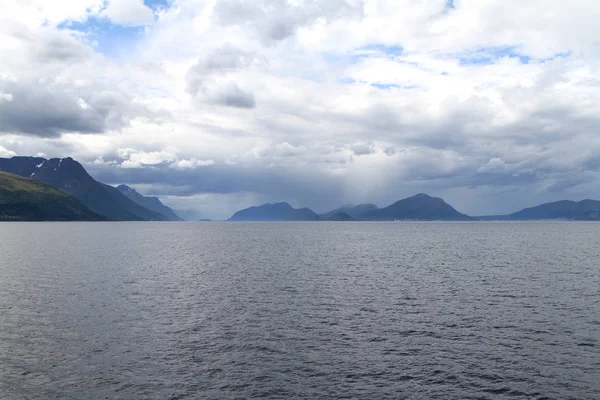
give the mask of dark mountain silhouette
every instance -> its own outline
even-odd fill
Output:
[[[369,204],[357,206],[345,206],[320,216],[308,209],[294,209],[287,203],[266,204],[258,207],[251,207],[237,212],[228,220],[233,221],[291,221],[305,220],[309,221],[328,220],[333,217],[345,220],[349,217],[353,219],[377,221],[410,220],[433,220],[456,221],[472,221],[476,218],[460,213],[440,198],[431,197],[425,194],[420,194],[401,200],[387,207],[379,209],[375,205]],[[340,211],[345,209],[351,212]],[[352,213],[360,217],[355,217]]]
[[[270,203],[241,210],[235,213],[228,221],[314,221],[319,220],[319,216],[311,210],[307,208],[295,209],[285,202],[272,204]]]
[[[379,221],[402,220],[430,220],[453,221],[471,221],[476,219],[461,213],[456,210],[442,199],[429,196],[423,193],[398,201],[387,207],[369,212],[365,215],[365,219]]]
[[[99,221],[106,220],[106,218],[91,211],[72,195],[52,185],[20,176],[0,171],[0,221]]]
[[[156,197],[150,197],[144,196],[135,190],[126,185],[119,185],[117,188],[119,191],[130,199],[139,204],[150,210],[154,211],[161,214],[166,217],[170,221],[182,221],[183,219],[176,214],[172,209],[165,205]]]
[[[131,200],[114,187],[100,183],[93,179],[79,163],[71,158],[55,159],[48,160],[36,157],[14,157],[9,159],[0,158],[0,170],[51,184],[70,193],[78,199],[92,211],[113,220],[124,220],[135,221],[152,220],[161,221],[168,219],[161,214],[146,208]]]
[[[320,215],[321,219],[327,220],[335,214],[340,213],[344,213],[350,216],[354,219],[359,220],[365,219],[368,213],[372,212],[379,209],[376,205],[372,204],[361,204],[359,205],[347,205],[343,206],[324,214]]]
[[[587,199],[578,202],[566,200],[548,203],[533,207],[524,209],[508,216],[511,220],[531,220],[554,219],[581,220],[591,220],[595,221],[600,220],[600,201]]]
[[[338,212],[331,215],[326,219],[329,221],[356,221],[356,219],[344,212]]]

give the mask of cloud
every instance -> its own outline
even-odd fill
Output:
[[[267,0],[220,0],[214,8],[214,16],[219,23],[226,25],[234,25],[248,28],[255,33],[266,43],[281,41],[293,35],[297,29],[314,24],[318,21],[327,22],[338,19],[353,18],[360,18],[363,14],[363,5],[361,1],[336,0],[315,0],[304,2],[274,2]]]
[[[55,0],[50,2],[45,0],[31,0],[27,1],[15,0],[5,0],[3,3],[2,16],[0,16],[0,22],[3,19],[8,22],[17,22],[30,28],[44,25],[51,26],[55,26],[66,21],[75,21],[80,22],[84,21],[89,17],[98,13],[103,7],[104,0],[80,0],[76,1],[66,0]]]
[[[287,142],[285,142],[275,145],[275,151],[279,156],[286,157],[291,157],[298,156],[306,154],[308,150],[305,146],[295,146]]]
[[[0,103],[5,102],[11,102],[13,101],[13,97],[11,93],[8,93],[0,92]]]
[[[389,146],[384,149],[384,153],[389,156],[392,156],[396,154],[396,150],[393,146]]]
[[[109,19],[114,23],[127,26],[144,26],[151,25],[154,21],[153,11],[144,4],[143,0],[109,0],[108,4],[101,14]]]
[[[123,149],[118,149],[116,153],[122,160],[118,166],[122,168],[141,168],[147,166],[155,166],[163,164],[169,164],[177,159],[176,155],[174,153],[167,151],[159,151],[149,152],[128,148]]]
[[[255,55],[235,48],[227,44],[213,51],[207,57],[201,58],[195,66],[190,67],[186,75],[187,83],[187,92],[196,97],[202,97],[214,104],[239,108],[253,108],[257,105],[254,94],[241,88],[234,80],[235,72],[261,64],[261,59]]]
[[[256,101],[253,93],[242,90],[236,83],[230,82],[210,88],[207,96],[210,101],[215,104],[239,108],[254,108],[256,105]]]
[[[64,32],[60,32],[50,29],[43,29],[34,36],[27,35],[26,39],[29,45],[30,50],[35,61],[42,63],[49,63],[53,62],[68,63],[82,62],[87,60],[91,57],[92,53],[91,49],[83,43],[69,34]]]
[[[0,147],[0,157],[7,158],[13,157],[17,155],[14,151],[9,150],[1,146]]]
[[[372,144],[360,143],[351,146],[352,153],[357,156],[373,154],[375,152]]]
[[[182,158],[177,155],[175,150],[145,151],[131,148],[116,149],[116,154],[117,158],[112,160],[108,159],[106,161],[103,157],[96,159],[92,164],[99,165],[113,166],[117,168],[123,168],[127,169],[134,168],[152,168],[167,167],[183,171],[209,166],[215,163],[213,160],[203,160],[195,158]]]
[[[0,92],[10,94],[11,100],[0,102],[0,132],[17,133],[32,135],[42,137],[58,137],[62,134],[70,132],[85,133],[102,133],[108,130],[118,130],[127,125],[134,118],[138,116],[147,116],[151,117],[151,113],[143,107],[132,105],[126,95],[122,93],[114,92],[95,87],[74,87],[56,83],[34,82],[13,82],[0,80]]]
[[[170,167],[183,170],[192,169],[213,165],[214,165],[214,160],[198,160],[193,158],[191,159],[183,159],[175,162],[170,165]]]

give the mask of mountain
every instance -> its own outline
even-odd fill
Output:
[[[166,206],[156,197],[147,197],[142,195],[134,189],[133,189],[126,185],[119,185],[117,188],[120,192],[130,199],[142,206],[148,209],[156,212],[166,217],[168,221],[182,221],[183,219],[176,215],[174,211],[170,208]]]
[[[454,221],[472,221],[476,219],[459,212],[449,205],[443,199],[429,196],[422,193],[411,197],[398,201],[387,207],[369,212],[365,214],[365,219],[379,221],[402,220],[431,220]]]
[[[334,215],[340,213],[344,213],[356,220],[361,220],[366,218],[367,214],[374,211],[379,209],[376,205],[372,204],[362,204],[358,205],[346,205],[319,216],[323,219],[327,220]]]
[[[256,207],[252,207],[236,212],[228,221],[306,221],[329,220],[356,220],[354,219],[377,221],[410,220],[434,220],[457,221],[472,221],[477,219],[460,213],[440,198],[431,197],[425,194],[419,194],[399,201],[387,207],[380,209],[371,204],[355,206],[345,206],[325,214],[320,217],[312,211],[306,208],[300,209],[294,209],[287,203],[266,204]],[[350,212],[340,211],[345,209]],[[355,217],[352,212],[360,218]]]
[[[524,209],[508,216],[511,220],[528,220],[557,219],[580,220],[591,220],[596,221],[600,220],[600,201],[586,199],[578,202],[566,200],[548,203],[533,207]]]
[[[319,216],[311,210],[307,208],[295,209],[287,203],[283,202],[282,203],[268,204],[247,208],[237,212],[227,221],[314,221],[319,220]]]
[[[107,219],[91,211],[72,195],[52,185],[0,171],[0,221],[99,221]]]
[[[146,208],[131,200],[114,187],[97,182],[88,174],[81,164],[71,158],[53,159],[47,159],[35,157],[15,157],[8,159],[0,157],[0,170],[51,184],[72,194],[92,211],[113,220],[137,221],[150,220],[164,221],[168,219],[161,214]]]
[[[329,221],[356,221],[356,219],[344,212],[338,212],[331,215],[326,219]]]

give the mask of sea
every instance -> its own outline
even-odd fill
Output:
[[[600,223],[554,222],[338,222],[222,223],[84,222],[80,223],[0,223],[0,399],[587,399],[600,399]]]

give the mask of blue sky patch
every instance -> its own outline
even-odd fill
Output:
[[[551,61],[558,58],[568,58],[573,53],[570,51],[566,51],[568,52],[561,52],[554,55],[550,57],[539,60],[542,62]]]
[[[338,83],[344,85],[348,85],[356,83],[356,80],[352,78],[348,77],[344,77],[344,78],[338,80]]]
[[[397,84],[383,83],[372,83],[371,86],[380,89],[386,89],[397,88],[401,88],[401,86]]]
[[[118,56],[128,52],[144,33],[144,27],[140,26],[126,26],[112,23],[109,19],[99,16],[94,16],[83,22],[66,21],[59,25],[59,29],[67,28],[73,30],[81,32],[86,34],[88,39],[96,43],[95,50],[107,56]],[[144,0],[144,4],[154,10],[159,10],[169,8],[174,0]]]
[[[385,83],[378,82],[376,83],[371,83],[370,86],[380,89],[386,90],[387,89],[415,89],[419,87],[416,85],[405,85],[401,84]]]
[[[145,5],[154,9],[161,8],[168,8],[172,2],[172,0],[144,0]]]
[[[351,85],[356,83],[363,84],[367,84],[375,88],[384,90],[387,89],[413,89],[419,87],[414,85],[405,85],[393,83],[377,82],[370,83],[366,81],[356,80],[350,77],[345,77],[338,80],[338,84],[345,85]]]
[[[521,63],[526,64],[530,62],[531,58],[528,56],[518,53],[516,46],[501,46],[499,47],[492,47],[479,49],[473,52],[458,54],[457,56],[461,65],[488,65],[493,64],[498,60],[506,57],[519,59]]]
[[[83,23],[77,22],[73,22],[62,24],[61,28],[67,28],[85,33],[88,39],[97,43],[95,50],[107,56],[117,56],[128,51],[135,42],[144,34],[144,27],[131,27],[113,24],[107,18],[93,17]]]
[[[402,55],[404,49],[400,46],[392,45],[394,46],[389,46],[382,44],[372,44],[356,49],[359,51],[373,51],[382,53],[390,57],[396,57]]]

